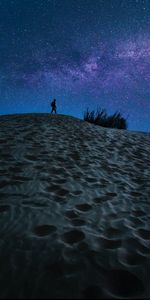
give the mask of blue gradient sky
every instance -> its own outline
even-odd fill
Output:
[[[0,0],[0,30],[1,34],[0,53],[0,114],[6,114],[30,112],[50,112],[50,101],[55,97],[57,101],[58,113],[71,115],[81,118],[87,107],[91,109],[104,108],[110,114],[120,110],[124,117],[128,117],[128,130],[150,131],[150,35],[149,31],[150,25],[150,0],[144,0],[38,0]]]

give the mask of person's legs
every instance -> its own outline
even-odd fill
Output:
[[[53,111],[54,111],[56,115],[56,108],[52,108],[51,113],[52,115]]]

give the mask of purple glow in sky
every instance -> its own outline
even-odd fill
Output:
[[[2,42],[0,46],[0,52],[1,68],[0,73],[1,103],[0,114],[30,111],[49,111],[49,100],[54,97],[58,98],[59,112],[82,117],[82,112],[88,107],[95,109],[99,106],[111,113],[121,109],[125,116],[130,115],[129,129],[134,130],[149,131],[150,125],[150,43],[149,24],[150,2],[146,0],[127,1],[121,0],[96,0],[92,1],[86,0],[69,1],[53,0],[37,1],[21,0],[0,0]]]

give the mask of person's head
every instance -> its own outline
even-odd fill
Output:
[[[54,102],[56,102],[56,99],[54,99]]]

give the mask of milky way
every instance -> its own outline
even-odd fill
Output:
[[[150,109],[150,35],[148,30],[150,25],[149,15],[150,11],[150,2],[146,0],[126,1],[76,0],[65,1],[57,0],[33,1],[25,0],[0,0],[1,20],[0,22],[2,42],[0,46],[0,60],[1,64],[0,75],[0,81],[1,93],[0,97],[1,105],[0,114],[19,112],[37,111],[48,111],[49,100],[54,97],[58,98],[59,112],[82,117],[82,111],[88,107],[94,109],[98,106],[104,107],[110,113],[120,109],[125,115],[129,115],[129,129],[134,130],[149,131],[150,125],[149,117]]]

